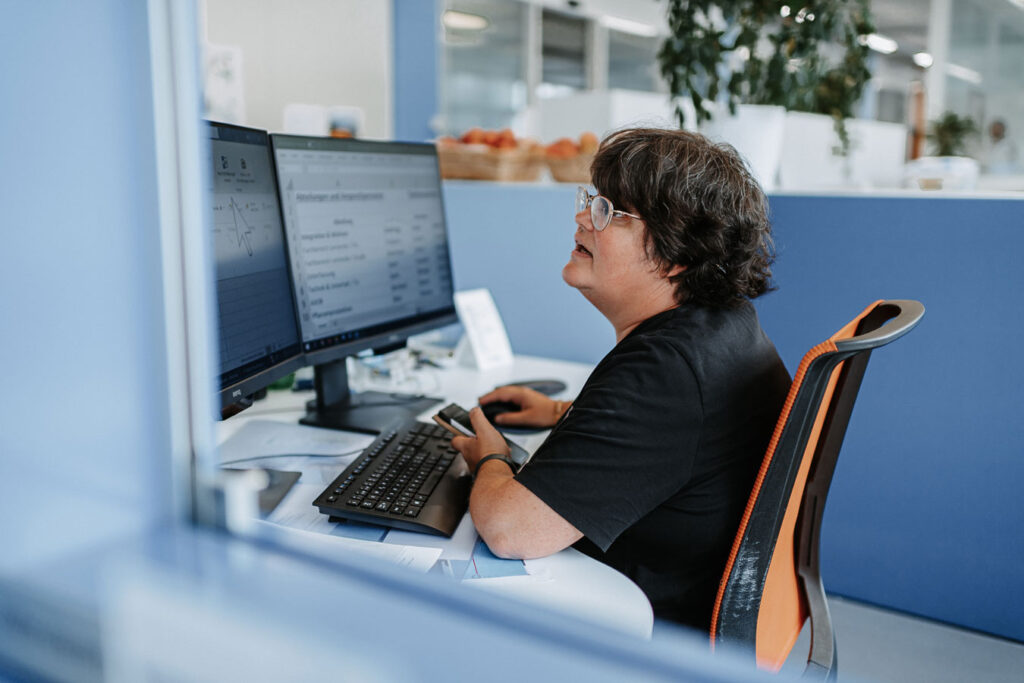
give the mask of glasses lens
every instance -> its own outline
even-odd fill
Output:
[[[587,206],[589,195],[586,189],[582,186],[578,186],[575,204],[576,213],[583,211]]]
[[[604,230],[608,225],[612,216],[612,206],[610,201],[602,196],[597,196],[592,200],[591,207],[591,217],[595,230]]]

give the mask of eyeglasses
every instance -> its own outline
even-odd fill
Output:
[[[598,195],[590,195],[586,188],[582,186],[578,186],[575,204],[577,214],[589,206],[591,219],[595,230],[600,231],[604,230],[615,216],[626,216],[642,220],[641,216],[614,209],[612,202],[604,196]]]

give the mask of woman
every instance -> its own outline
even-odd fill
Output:
[[[707,630],[717,585],[757,470],[791,381],[749,301],[770,289],[771,235],[765,196],[734,149],[684,131],[633,129],[615,133],[601,144],[591,169],[598,196],[579,189],[574,250],[562,273],[564,281],[581,292],[614,326],[617,344],[597,366],[571,406],[520,387],[500,387],[479,400],[516,402],[521,410],[499,416],[499,424],[554,428],[527,465],[517,474],[500,436],[477,408],[470,412],[477,436],[452,439],[476,475],[469,506],[476,527],[493,552],[504,557],[531,558],[546,556],[572,545],[628,575],[646,592],[657,616]]]

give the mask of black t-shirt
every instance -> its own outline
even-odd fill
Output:
[[[575,546],[627,575],[645,591],[657,616],[707,630],[719,580],[759,466],[788,391],[791,380],[774,347],[761,328],[754,307],[747,303],[736,309],[716,310],[686,305],[660,313],[641,323],[598,364],[569,410],[516,479],[585,535]]]

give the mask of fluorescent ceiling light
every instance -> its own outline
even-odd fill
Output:
[[[979,72],[964,66],[952,63],[947,63],[946,68],[948,75],[975,84],[982,84],[983,78]]]
[[[861,44],[865,45],[870,49],[883,54],[893,54],[898,48],[898,43],[893,39],[883,35],[875,33],[873,33],[860,37]]]
[[[480,31],[485,29],[489,26],[489,22],[487,18],[479,15],[453,10],[447,10],[443,13],[442,20],[443,25],[447,28],[455,30]]]
[[[918,52],[911,57],[916,65],[922,68],[929,68],[933,63],[933,58],[931,54],[927,52]]]
[[[599,20],[601,24],[607,28],[627,33],[648,37],[654,37],[660,33],[656,27],[640,22],[610,15],[602,15]]]
[[[1020,9],[1024,9],[1024,0],[1008,0],[1009,3]]]

